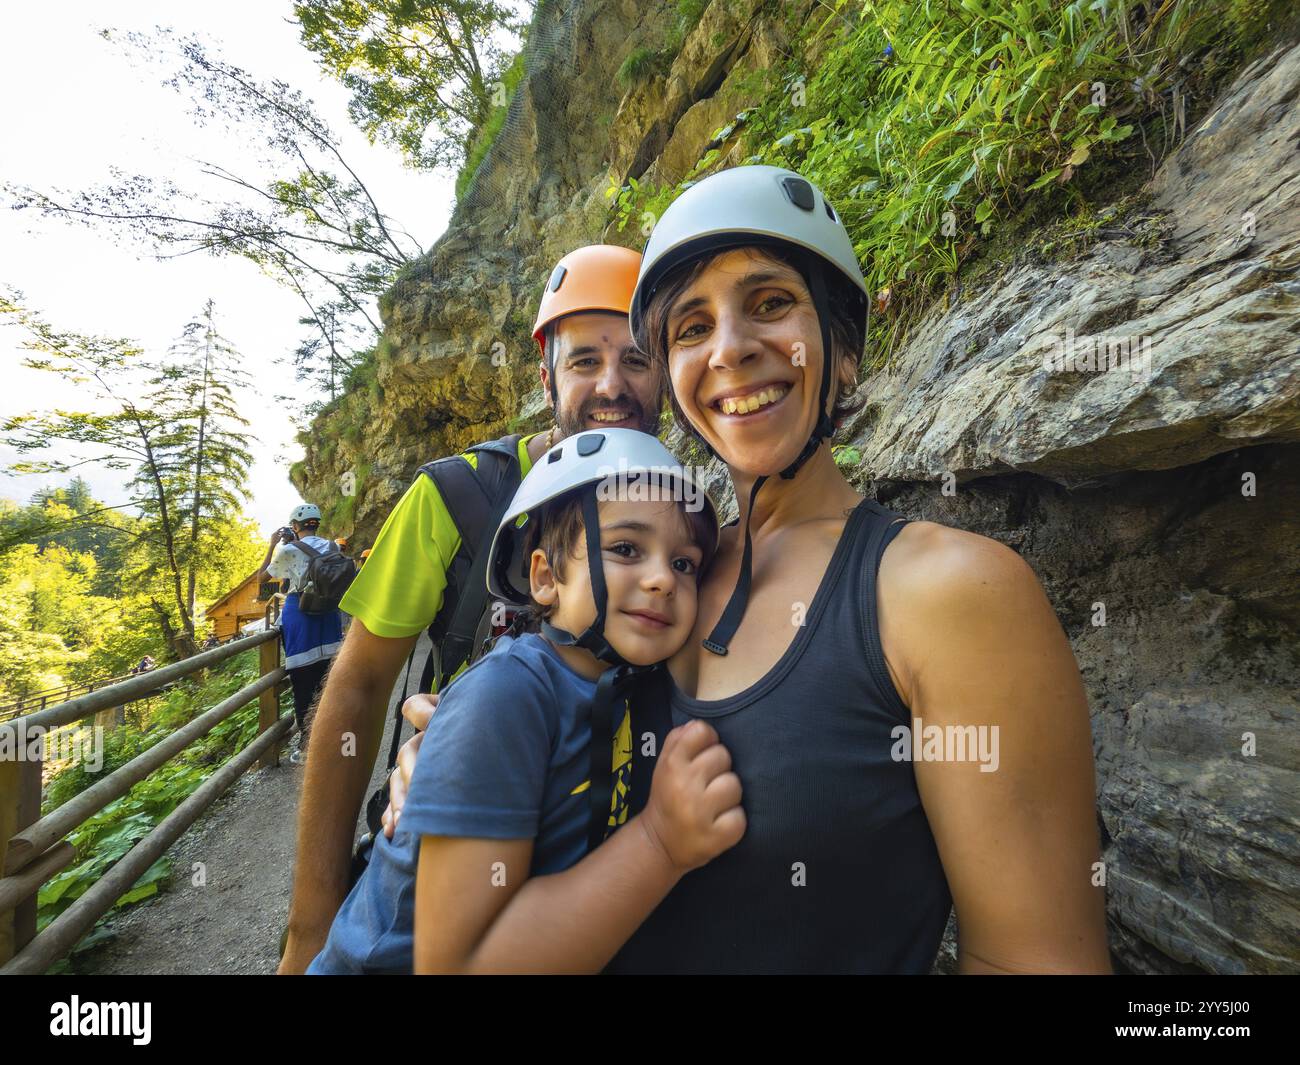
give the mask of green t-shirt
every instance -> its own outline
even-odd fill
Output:
[[[447,567],[460,547],[460,535],[433,480],[421,473],[388,516],[369,555],[340,603],[341,610],[361,620],[367,630],[383,638],[406,638],[427,628],[442,607]],[[532,468],[526,444],[537,434],[530,434],[519,441],[519,460],[522,478]],[[476,468],[478,454],[466,453],[462,456]]]

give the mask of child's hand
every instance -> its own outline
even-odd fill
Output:
[[[402,715],[416,728],[416,733],[399,748],[397,764],[389,779],[390,803],[381,817],[384,835],[391,840],[395,831],[418,757],[418,753],[424,734],[440,698],[438,694],[418,694],[410,697],[403,702]]]
[[[730,771],[732,759],[713,728],[705,722],[697,720],[672,730],[666,738],[653,775],[651,793],[642,817],[648,833],[675,867],[685,872],[705,864],[740,840],[746,829],[746,816],[740,804],[742,789],[738,776]]]

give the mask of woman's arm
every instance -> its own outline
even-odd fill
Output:
[[[710,725],[697,721],[670,732],[660,753],[647,808],[565,872],[528,878],[534,841],[423,836],[418,865],[414,925],[415,973],[599,973],[682,876],[738,842],[745,828],[740,781],[730,770],[730,757]]]
[[[929,523],[916,523],[902,531],[882,559],[880,585],[882,639],[899,691],[912,711],[915,750],[929,727],[966,727],[965,737],[983,741],[984,760],[915,761],[915,778],[954,900],[959,934],[958,968],[961,973],[1036,972],[1110,973],[1103,889],[1100,882],[1094,767],[1087,700],[1071,647],[1033,571],[1017,554],[993,540]]]

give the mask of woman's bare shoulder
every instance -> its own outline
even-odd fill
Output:
[[[918,522],[906,525],[886,550],[879,569],[878,596],[882,647],[895,685],[909,707],[915,707],[917,691],[941,689],[954,675],[960,683],[971,662],[989,662],[1011,649],[1047,669],[1065,668],[1069,649],[1055,614],[1033,570],[1015,551],[991,538],[934,523]]]
[[[978,606],[992,598],[1014,598],[1026,594],[1041,595],[1041,589],[1032,568],[1012,549],[992,538],[929,521],[914,521],[905,525],[885,552],[880,567],[881,594],[898,594],[914,609],[937,608],[948,609],[965,604]]]

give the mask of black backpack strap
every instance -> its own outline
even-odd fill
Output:
[[[429,630],[434,649],[421,677],[420,691],[432,691],[436,675],[439,689],[443,679],[454,674],[475,650],[475,635],[487,603],[486,572],[492,537],[521,480],[518,452],[520,438],[518,434],[474,446],[469,450],[477,455],[477,470],[461,456],[449,456],[424,465],[418,471],[433,480],[460,535],[461,545],[450,565],[443,609]]]
[[[648,671],[633,689],[629,698],[629,708],[631,717],[633,764],[629,802],[629,817],[641,813],[647,805],[658,756],[673,725],[670,704],[669,675],[666,666],[661,663],[658,668]],[[645,744],[646,733],[654,734],[653,744]]]
[[[309,559],[313,559],[324,556],[325,552],[322,552],[299,540],[289,541],[288,546],[296,548],[305,554]]]
[[[402,710],[409,688],[409,679],[417,648],[413,647],[410,654],[402,684],[402,698],[397,702],[394,713],[392,736],[388,753],[387,768],[389,776],[396,766],[396,762],[401,743],[401,737],[403,716]]]

